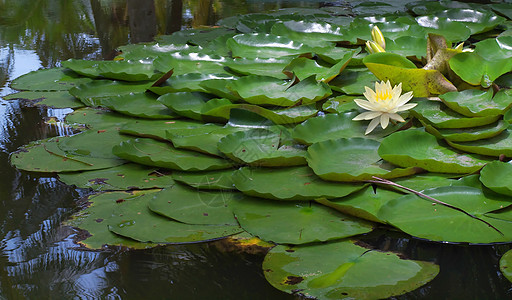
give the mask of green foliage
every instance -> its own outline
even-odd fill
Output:
[[[359,3],[352,8],[352,13],[372,11],[373,15],[351,17],[335,6],[316,10],[283,10],[269,14],[243,15],[220,21],[218,28],[184,30],[158,39],[155,43],[121,46],[122,53],[112,61],[67,60],[61,68],[32,72],[13,81],[12,88],[25,91],[5,98],[37,101],[50,106],[79,108],[65,118],[68,125],[82,124],[84,133],[34,142],[11,154],[11,164],[25,171],[58,173],[61,182],[99,191],[115,191],[89,197],[91,205],[68,222],[91,235],[81,242],[93,250],[108,245],[145,248],[159,244],[203,242],[243,232],[280,245],[269,252],[263,266],[267,280],[279,290],[320,298],[385,298],[411,291],[434,278],[439,270],[431,263],[399,259],[396,255],[362,248],[345,239],[369,232],[376,225],[435,242],[486,243],[512,242],[509,189],[510,164],[491,160],[512,158],[511,120],[512,95],[500,85],[508,87],[512,41],[508,34],[494,35],[504,30],[504,19],[493,11],[510,16],[511,5],[478,6],[448,1],[433,1],[424,3]],[[400,112],[402,117],[414,119],[406,123],[393,123],[365,134],[367,122],[352,121],[360,112],[353,99],[365,99],[376,80],[387,80],[414,94],[416,106],[408,113]],[[368,54],[362,46],[376,24],[384,34],[387,52]],[[471,37],[470,49],[454,48],[451,42],[467,41]],[[376,177],[391,179],[396,183],[375,183]],[[508,256],[503,256],[501,269],[506,272]],[[400,11],[402,15],[375,15]],[[464,176],[480,171],[480,175]]]

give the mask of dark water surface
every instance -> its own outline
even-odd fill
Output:
[[[320,2],[275,2],[228,0],[194,0],[186,1],[156,0],[0,0],[0,299],[271,299],[290,299],[294,297],[277,291],[265,281],[261,267],[262,256],[225,251],[219,244],[205,244],[163,247],[142,251],[127,251],[112,249],[97,252],[81,250],[73,241],[76,232],[60,223],[80,209],[80,200],[90,192],[63,185],[51,176],[39,176],[18,171],[8,164],[8,155],[20,146],[39,139],[71,133],[65,127],[45,123],[51,116],[61,121],[70,110],[43,109],[26,105],[18,101],[5,101],[1,97],[13,92],[8,86],[13,79],[32,70],[59,66],[60,62],[69,58],[112,59],[116,47],[132,42],[148,41],[158,34],[168,34],[179,29],[202,25],[213,25],[220,18],[252,12],[261,12],[284,7],[319,7]],[[399,298],[411,299],[512,299],[511,285],[499,272],[498,263],[500,256],[511,246],[458,246],[429,243],[387,233],[375,233],[367,237],[367,242],[381,249],[400,251],[409,257],[433,261],[441,265],[441,274],[427,286]]]

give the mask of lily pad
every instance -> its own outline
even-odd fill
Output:
[[[80,188],[91,188],[96,191],[117,190],[139,190],[146,189],[161,188],[173,185],[174,182],[171,176],[160,172],[157,169],[141,165],[129,163],[106,169],[76,173],[59,174],[59,180],[69,185],[74,185]]]
[[[512,196],[512,190],[510,187],[509,183],[512,178],[512,164],[499,161],[493,161],[484,166],[480,172],[480,181],[488,188],[498,193],[510,196]]]
[[[321,197],[326,198],[337,198],[346,196],[362,188],[363,185],[346,184],[323,181],[317,176],[313,172],[308,166],[303,167],[275,168],[270,169],[266,168],[254,168],[244,167],[234,172],[232,176],[236,188],[245,194],[252,196],[270,199],[281,200],[313,200]]]
[[[197,120],[202,120],[201,111],[202,108],[206,102],[212,99],[212,97],[206,93],[192,92],[178,92],[174,93],[168,93],[158,97],[158,102],[164,105],[176,113],[176,114]]]
[[[418,104],[411,110],[411,114],[422,121],[432,125],[437,128],[467,128],[487,125],[496,122],[500,117],[499,115],[479,117],[467,117],[452,110],[445,106],[442,102],[424,99],[417,101]]]
[[[101,130],[89,130],[60,140],[56,143],[60,149],[71,155],[86,156],[100,158],[118,158],[112,154],[112,148],[122,142],[129,140],[130,137],[119,134],[118,129],[111,127]]]
[[[103,105],[122,114],[130,116],[151,119],[172,119],[178,117],[174,112],[161,103],[157,101],[157,97],[150,93],[129,93],[131,94],[106,97],[102,98],[101,103]]]
[[[306,164],[305,156],[306,151],[297,145],[284,143],[285,139],[281,135],[285,134],[281,131],[272,131],[265,129],[252,129],[252,130],[237,132],[229,135],[221,139],[218,144],[218,149],[232,159],[238,162],[243,162],[250,165],[261,166],[287,166],[302,165]]]
[[[329,82],[329,86],[334,90],[340,92],[350,95],[362,95],[365,91],[365,86],[373,86],[375,81],[379,80],[375,75],[366,68],[347,68],[337,77]]]
[[[150,210],[156,213],[186,224],[224,225],[236,225],[238,224],[234,217],[233,212],[228,206],[234,199],[243,198],[243,194],[235,192],[221,191],[201,191],[177,184],[164,189],[150,200],[148,206]]]
[[[285,56],[306,54],[314,51],[312,47],[299,42],[294,41],[286,37],[269,34],[254,33],[252,34],[240,34],[235,36],[227,41],[227,46],[231,51],[233,57],[258,58],[276,58]]]
[[[481,126],[469,128],[455,129],[437,129],[429,124],[424,124],[426,131],[432,134],[437,137],[445,139],[449,141],[456,142],[461,142],[474,141],[478,140],[491,138],[498,135],[508,128],[509,126],[508,122],[501,120],[497,122],[492,124]]]
[[[70,154],[63,151],[57,146],[58,142],[67,139],[64,137],[58,137],[39,141],[25,146],[10,155],[10,161],[12,165],[21,170],[36,172],[44,172],[48,173],[55,172],[73,172],[85,170],[95,170],[108,168],[120,165],[126,162],[120,159],[103,158],[80,156]]]
[[[279,36],[284,36],[293,40],[302,42],[309,45],[313,46],[328,42],[340,42],[345,40],[344,33],[347,31],[341,26],[324,22],[319,22],[297,21],[289,20],[291,21],[279,22],[273,25],[271,30],[272,34]]]
[[[100,73],[98,68],[99,64],[103,63],[105,61],[94,61],[79,59],[72,59],[74,58],[61,62],[61,65],[66,68],[67,68],[80,75],[95,78],[100,77]]]
[[[507,157],[512,157],[512,128],[510,125],[506,130],[495,136],[491,138],[474,141],[466,142],[457,142],[447,141],[450,146],[456,149],[458,149],[466,152],[490,156],[499,157],[500,155],[504,155]]]
[[[378,140],[399,129],[400,125],[389,126],[384,130],[380,127],[367,135],[364,134],[367,126],[362,122],[358,122],[351,120],[359,114],[353,111],[340,114],[329,114],[309,119],[295,127],[292,135],[292,137],[302,143],[309,145],[326,140],[342,138],[363,137]]]
[[[369,222],[345,215],[329,208],[315,203],[301,202],[281,202],[256,198],[252,199],[247,198],[234,201],[230,204],[238,221],[243,229],[255,236],[266,241],[270,241],[275,243],[298,244],[302,244],[332,240],[356,235],[366,233],[372,230],[372,226]]]
[[[373,175],[385,178],[392,178],[411,175],[417,172],[415,168],[410,166],[406,169],[398,168],[390,164],[381,161],[381,157],[377,153],[380,143],[374,140],[362,138],[342,138],[334,140],[328,140],[315,143],[308,148],[306,159],[308,164],[319,177],[325,180],[338,181],[362,181],[371,179]]]
[[[154,213],[148,209],[148,205],[154,195],[138,198],[137,201],[124,201],[116,208],[115,215],[106,220],[109,230],[119,235],[142,242],[147,242],[173,244],[200,242],[214,240],[242,232],[242,230],[239,226],[227,225],[194,225],[177,222],[170,219]]]
[[[331,113],[339,113],[343,114],[347,112],[354,111],[359,111],[360,107],[355,103],[354,99],[361,97],[345,95],[334,97],[329,98],[323,103],[322,108],[323,111]]]
[[[70,95],[68,91],[53,91],[49,92],[37,91],[36,92],[30,91],[25,91],[16,93],[1,97],[5,100],[21,99],[37,106],[43,106],[55,108],[77,108],[84,107],[84,104],[71,95]]]
[[[232,167],[232,163],[224,159],[210,156],[196,152],[186,150],[176,149],[169,143],[158,141],[148,138],[138,138],[123,142],[119,145],[113,148],[113,153],[118,156],[127,160],[145,165],[185,171],[199,171],[225,169]]]
[[[229,74],[224,69],[224,64],[227,60],[226,58],[219,56],[200,53],[184,53],[176,52],[169,55],[162,55],[155,59],[154,64],[156,69],[163,73],[167,73],[170,69],[174,69],[173,75],[183,75],[189,73],[214,74],[222,74],[224,73]]]
[[[180,132],[180,131],[204,126],[202,125],[204,124],[196,121],[188,120],[144,120],[140,119],[138,120],[134,120],[125,124],[121,126],[120,133],[127,134],[140,137],[147,137],[159,140],[167,140],[167,132]]]
[[[500,269],[503,274],[508,280],[512,282],[512,271],[509,269],[511,269],[512,261],[512,250],[509,250],[502,256],[499,263]]]
[[[474,216],[474,218],[460,211],[432,201],[428,199],[424,199],[412,194],[406,195],[391,201],[384,205],[379,213],[379,217],[407,233],[417,237],[435,241],[453,242],[482,243],[508,242],[512,241],[512,223],[486,216],[485,213],[508,206],[512,203],[508,197],[497,194],[484,193],[481,189],[464,186],[451,186],[435,188],[423,191],[424,194],[459,208]]]
[[[303,57],[296,58],[289,63],[283,70],[283,73],[287,74],[290,79],[296,76],[299,80],[303,80],[313,75],[317,81],[321,81],[327,83],[331,81],[343,71],[351,59],[354,53],[348,52],[340,61],[334,65],[330,67],[321,66],[314,60]]]
[[[228,169],[226,170],[213,171],[203,172],[187,172],[173,171],[172,178],[176,181],[190,186],[197,189],[216,190],[235,190],[234,184],[232,178],[233,169]]]
[[[447,107],[463,115],[471,117],[476,116],[492,116],[501,115],[512,106],[512,100],[511,102],[512,94],[507,90],[501,90],[493,96],[492,88],[487,91],[483,91],[471,89],[458,92],[451,92],[441,95],[440,98]]]
[[[140,93],[145,92],[150,85],[149,83],[142,82],[126,82],[106,80],[96,80],[92,82],[75,87],[70,90],[70,94],[74,96],[88,106],[95,106],[102,105],[101,101],[104,97],[123,95],[128,95],[132,93]]]
[[[84,125],[91,129],[99,129],[113,127],[119,127],[131,121],[125,116],[120,114],[106,110],[88,107],[86,107],[74,111],[66,116],[65,121],[67,124],[74,125]]]
[[[297,103],[308,104],[321,100],[332,94],[331,90],[324,82],[317,82],[313,75],[292,86],[293,81],[284,81],[271,77],[266,77],[251,75],[240,78],[232,83],[227,87],[232,90],[248,103],[259,105],[290,106],[296,105]]]
[[[378,150],[378,155],[389,162],[402,167],[419,167],[431,172],[464,174],[474,172],[478,170],[485,165],[488,161],[483,158],[468,154],[462,154],[441,145],[439,143],[433,135],[420,130],[407,130],[394,133],[383,139]]]
[[[118,215],[122,209],[118,208],[122,206],[127,202],[134,201],[141,201],[142,198],[151,198],[157,190],[149,190],[145,191],[119,192],[111,192],[92,195],[87,199],[90,206],[74,215],[72,219],[67,221],[66,225],[78,228],[87,232],[86,238],[79,242],[90,249],[101,249],[106,245],[119,246],[137,249],[151,248],[157,246],[157,244],[137,242],[130,238],[126,238],[113,233],[108,230],[107,220]]]
[[[244,75],[252,75],[267,76],[274,77],[280,79],[286,79],[289,77],[282,72],[285,67],[289,64],[293,57],[281,57],[277,58],[254,58],[250,59],[246,58],[237,58],[232,60],[225,63],[225,65],[235,72]]]
[[[52,69],[44,69],[28,73],[17,78],[12,81],[11,86],[14,89],[18,90],[41,91],[64,91],[72,89],[73,87],[92,82],[92,78],[82,77],[75,73],[64,68],[54,68]]]
[[[223,74],[210,74],[188,73],[188,74],[172,76],[159,86],[153,86],[149,87],[149,90],[159,95],[162,95],[167,93],[184,92],[209,92],[200,84],[203,82],[208,80],[219,79],[230,80],[234,77],[229,75]]]
[[[136,61],[124,60],[119,61],[104,61],[98,64],[97,68],[100,75],[106,78],[115,80],[130,81],[150,81],[155,80],[162,76],[162,72],[158,72],[155,68],[154,63],[150,60],[140,60]]]
[[[307,298],[332,299],[371,299],[386,298],[402,294],[416,289],[435,278],[439,271],[439,267],[434,263],[402,259],[397,254],[372,250],[358,246],[349,241],[340,241],[330,243],[295,247],[280,245],[273,248],[266,256],[262,266],[267,281],[279,290],[289,293],[302,295]]]

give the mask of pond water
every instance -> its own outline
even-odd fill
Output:
[[[116,47],[129,43],[149,41],[157,34],[168,34],[180,29],[203,25],[213,25],[221,18],[252,12],[260,12],[287,7],[317,7],[327,4],[317,1],[280,1],[198,0],[182,1],[160,0],[151,1],[113,0],[8,0],[0,2],[0,299],[91,299],[96,298],[121,299],[294,299],[272,287],[264,279],[261,267],[263,256],[229,251],[217,243],[162,247],[141,251],[127,251],[113,248],[98,252],[83,250],[73,242],[77,232],[60,224],[82,208],[84,198],[91,192],[66,186],[50,176],[40,176],[18,171],[9,165],[8,155],[19,147],[32,141],[48,137],[70,133],[69,129],[56,125],[48,125],[45,121],[51,118],[61,121],[70,110],[45,109],[29,106],[18,101],[5,101],[1,97],[13,92],[9,87],[10,80],[36,69],[59,66],[60,62],[69,58],[110,59],[114,56]],[[403,235],[377,231],[365,237],[366,242],[381,249],[401,252],[410,258],[431,261],[441,265],[441,271],[436,279],[420,289],[400,297],[404,299],[502,299],[512,297],[512,285],[499,272],[498,263],[500,256],[512,247],[508,245],[482,246],[442,245],[409,238]]]

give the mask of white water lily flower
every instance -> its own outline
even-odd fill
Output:
[[[375,91],[368,87],[365,87],[365,93],[363,93],[367,100],[359,99],[354,99],[357,105],[364,109],[368,110],[368,112],[363,112],[351,120],[371,120],[371,121],[365,133],[366,135],[375,129],[379,123],[384,130],[387,127],[390,119],[402,122],[406,121],[397,113],[399,112],[408,110],[416,106],[416,103],[407,104],[408,101],[412,99],[414,93],[410,92],[401,95],[402,90],[401,83],[392,88],[389,80],[386,82],[375,82]]]

